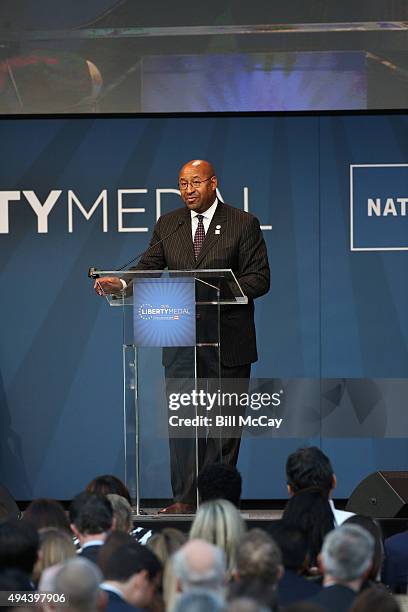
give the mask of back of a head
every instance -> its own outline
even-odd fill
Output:
[[[240,580],[259,580],[272,585],[278,582],[281,572],[282,559],[280,550],[277,544],[264,530],[258,529],[250,529],[243,537],[238,547],[237,560],[237,568]]]
[[[226,499],[239,508],[242,488],[242,478],[240,473],[236,467],[220,463],[215,463],[209,465],[201,471],[198,476],[197,483],[200,498],[202,503],[212,500],[219,499]]]
[[[102,475],[95,478],[87,484],[86,491],[89,493],[93,493],[102,495],[115,494],[125,498],[131,505],[131,500],[129,491],[124,483],[117,477],[113,475],[107,475]]]
[[[125,497],[115,494],[111,493],[106,496],[112,506],[113,513],[115,520],[115,530],[124,532],[128,533],[132,528],[132,509],[130,504]]]
[[[194,589],[220,590],[224,587],[225,579],[225,558],[222,550],[204,540],[194,539],[188,542],[175,553],[172,558],[172,562],[174,573],[179,582],[182,591],[187,591]]]
[[[218,594],[211,591],[201,590],[196,590],[181,594],[176,603],[173,609],[173,612],[224,612],[225,608],[225,603],[223,598]]]
[[[83,558],[74,558],[63,563],[54,578],[54,585],[55,592],[64,594],[70,610],[79,612],[96,610],[98,601],[99,592],[99,585],[103,579],[100,570],[95,564],[88,560]]]
[[[34,569],[33,576],[34,582],[38,582],[42,573],[46,568],[65,561],[76,556],[76,550],[71,536],[64,530],[53,528],[48,528],[40,531],[39,537],[40,541],[39,552],[39,557]]]
[[[135,541],[131,541],[124,544],[114,549],[109,557],[105,560],[104,567],[104,575],[106,580],[122,582],[126,582],[134,575],[142,571],[146,571],[150,581],[161,571],[161,563],[151,550]]]
[[[323,544],[321,556],[325,575],[342,582],[350,582],[362,578],[365,573],[371,566],[374,549],[374,539],[366,530],[357,525],[343,525],[328,533]]]
[[[226,500],[221,499],[207,502],[201,505],[198,510],[189,534],[190,539],[202,539],[221,548],[224,552],[226,557],[227,568],[230,572],[235,569],[237,549],[239,543],[246,530],[245,524],[237,508],[231,503]]]
[[[159,532],[154,534],[149,540],[147,544],[148,548],[154,552],[161,562],[164,565],[171,556],[187,541],[187,537],[185,533],[178,529],[169,527],[163,529]]]
[[[87,492],[83,492],[76,496],[73,500],[70,507],[70,520],[81,534],[86,535],[102,534],[108,531],[112,526],[113,513],[111,504],[105,496],[97,494],[92,494]]]
[[[374,539],[374,550],[371,570],[368,578],[375,581],[377,579],[382,567],[384,558],[384,551],[382,531],[380,526],[373,518],[360,515],[353,515],[346,520],[342,525],[358,525],[367,530],[371,534]]]
[[[135,542],[134,538],[129,534],[122,531],[115,531],[110,532],[102,546],[99,547],[97,558],[97,564],[102,572],[103,576],[106,577],[106,565],[110,559],[114,551],[115,551],[126,544],[130,544]]]
[[[364,589],[355,600],[349,612],[372,612],[376,611],[387,612],[400,612],[401,609],[397,600],[394,596],[383,588],[374,587],[372,588]]]
[[[39,539],[37,531],[31,523],[15,519],[11,519],[0,523],[0,569],[7,569],[12,568],[19,569],[31,577],[34,565],[37,559],[39,544]]]
[[[298,572],[305,568],[305,564],[308,551],[307,539],[303,531],[297,527],[286,524],[284,521],[276,521],[270,528],[270,534],[277,544],[282,554],[282,562],[284,567]]]
[[[59,502],[53,499],[39,498],[30,503],[24,512],[23,517],[23,521],[30,521],[35,526],[37,530],[52,527],[65,530],[69,533],[69,522],[63,507]]]
[[[318,447],[304,447],[298,449],[289,456],[286,463],[286,472],[287,482],[294,493],[304,489],[313,487],[321,489],[328,494],[333,486],[333,469],[330,460]]]

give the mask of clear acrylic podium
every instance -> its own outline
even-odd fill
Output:
[[[137,514],[141,514],[141,499],[153,500],[172,497],[168,464],[168,406],[166,394],[169,372],[175,371],[177,378],[196,380],[204,374],[198,367],[201,351],[210,351],[211,372],[203,376],[221,379],[221,318],[223,312],[248,302],[233,272],[229,269],[209,270],[196,270],[183,271],[161,270],[92,271],[93,278],[112,276],[124,279],[128,287],[119,294],[106,296],[107,301],[112,308],[122,308],[123,380],[123,411],[125,482],[135,503]],[[135,317],[153,318],[149,314],[169,305],[161,299],[160,291],[174,288],[176,282],[178,287],[190,284],[195,305],[194,320],[194,338],[191,344],[167,347],[151,334],[141,342],[135,336]],[[146,308],[134,307],[141,288],[149,295],[154,291],[155,304],[142,304]],[[195,451],[195,478],[199,472],[198,455]],[[196,429],[194,445],[197,450],[198,438]],[[172,370],[168,363],[173,360]]]

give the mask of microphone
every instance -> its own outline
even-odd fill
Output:
[[[178,231],[180,227],[184,225],[185,221],[186,220],[180,219],[176,227],[169,233],[161,239],[156,242],[148,247],[148,248],[144,250],[135,257],[125,264],[117,269],[119,271],[123,270],[129,266],[129,265],[138,260],[152,249],[165,241]],[[90,267],[88,270],[88,277],[95,279],[100,277],[95,267]]]

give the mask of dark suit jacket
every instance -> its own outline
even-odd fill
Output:
[[[396,534],[386,539],[384,543],[385,557],[382,577],[382,581],[395,592],[405,593],[408,580],[408,531]]]
[[[100,545],[90,545],[81,550],[78,554],[78,556],[85,558],[95,563],[96,565],[97,561],[97,557],[100,550]]]
[[[320,606],[328,612],[348,612],[358,594],[357,592],[343,585],[332,585],[334,586],[323,587],[317,595],[307,600],[311,603],[314,603]]]
[[[132,606],[123,599],[116,594],[110,591],[105,591],[108,595],[108,604],[104,612],[142,612],[142,609],[137,607]]]
[[[278,585],[278,600],[280,605],[286,606],[292,603],[308,599],[316,595],[320,592],[321,588],[320,584],[314,581],[309,580],[297,574],[292,570],[285,568],[284,574]]]
[[[216,269],[232,269],[250,303],[246,305],[223,306],[221,316],[221,362],[227,366],[237,366],[251,363],[257,360],[257,356],[253,299],[267,293],[270,285],[270,273],[266,248],[258,220],[250,214],[219,201],[197,261],[194,257],[190,210],[185,206],[160,217],[155,226],[150,245],[155,245],[159,240],[164,241],[149,249],[134,269],[159,270],[167,268],[171,270]],[[219,234],[215,233],[216,225],[220,226]]]

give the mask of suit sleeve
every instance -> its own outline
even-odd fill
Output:
[[[270,270],[268,260],[266,245],[262,233],[258,219],[251,215],[249,223],[245,224],[240,241],[239,252],[239,263],[238,280],[244,293],[248,298],[253,299],[261,296],[268,292],[270,285]]]

